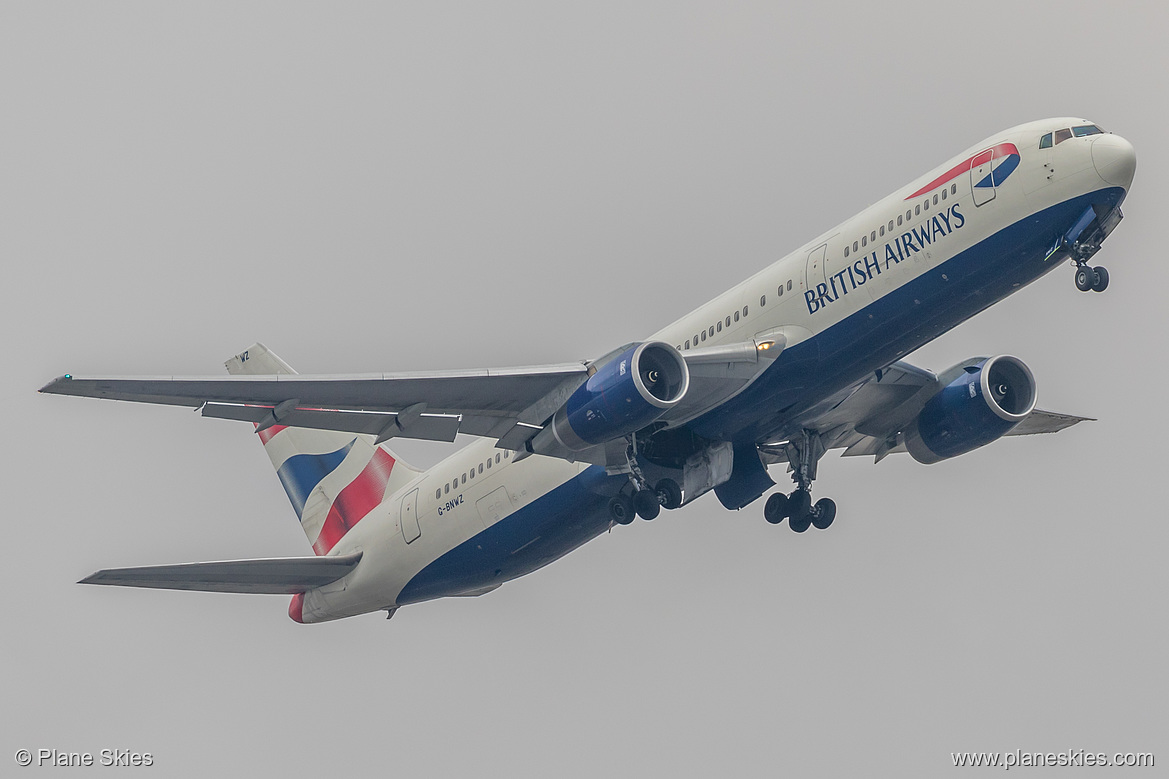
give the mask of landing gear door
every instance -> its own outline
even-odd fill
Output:
[[[995,198],[995,188],[992,174],[993,160],[993,149],[989,149],[976,155],[972,160],[970,171],[970,180],[975,206],[982,206]]]
[[[420,537],[421,533],[417,515],[417,502],[418,490],[414,489],[402,499],[400,514],[400,525],[404,540],[408,544]]]

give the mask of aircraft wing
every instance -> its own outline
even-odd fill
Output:
[[[904,362],[896,362],[830,398],[803,414],[796,423],[800,427],[820,431],[824,450],[844,448],[843,456],[873,456],[878,462],[888,454],[906,451],[896,438],[916,416],[926,401],[942,388],[943,380],[933,373]],[[1006,436],[1014,436],[1057,432],[1083,421],[1095,421],[1090,418],[1035,409]],[[766,461],[772,463],[787,462],[786,442],[762,445],[760,449]]]
[[[83,579],[79,583],[182,590],[263,594],[293,594],[307,591],[333,582],[347,575],[361,559],[361,552],[352,555],[222,561],[101,570]]]
[[[583,362],[553,365],[465,371],[324,376],[287,374],[216,377],[93,377],[63,376],[40,388],[42,393],[90,397],[201,408],[204,416],[254,422],[262,428],[275,424],[373,434],[384,440],[396,436],[453,442],[456,433],[494,437],[506,445],[506,435],[515,428],[537,429],[587,376],[588,368]]]

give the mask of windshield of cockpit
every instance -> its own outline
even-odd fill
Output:
[[[1083,125],[1062,129],[1046,134],[1040,139],[1039,146],[1040,149],[1050,148],[1074,137],[1081,137],[1098,134],[1102,134],[1106,132],[1096,125],[1092,124]]]

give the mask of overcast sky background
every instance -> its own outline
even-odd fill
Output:
[[[156,776],[376,771],[393,776],[943,776],[955,750],[1149,752],[1169,764],[1169,585],[1165,488],[1165,215],[1169,11],[1154,3],[1064,2],[1052,3],[638,3],[0,3],[0,217],[4,527],[8,532],[0,639],[0,766],[19,748],[150,751]],[[1024,120],[1081,115],[1131,139],[1140,160],[1125,219],[1097,259],[1113,276],[1106,295],[1081,295],[1065,267],[925,348],[911,359],[936,371],[973,354],[1013,353],[1033,368],[1043,408],[1100,418],[1055,436],[1007,440],[944,464],[826,458],[815,490],[839,502],[833,529],[799,536],[763,522],[760,503],[730,514],[711,495],[684,510],[613,531],[547,568],[479,599],[453,599],[311,627],[287,619],[287,598],[121,590],[73,584],[100,567],[309,553],[308,544],[249,426],[205,419],[182,409],[38,396],[34,390],[58,374],[218,374],[226,357],[260,339],[302,372],[390,371],[530,364],[590,358],[650,333],[982,138]],[[402,443],[404,457],[429,466],[450,449]]]

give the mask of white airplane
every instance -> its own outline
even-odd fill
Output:
[[[100,570],[82,582],[191,590],[293,594],[289,615],[298,622],[320,622],[450,596],[479,595],[548,564],[610,528],[685,505],[712,490],[727,509],[745,508],[775,486],[766,466],[787,463],[796,489],[767,498],[763,516],[798,532],[831,526],[837,510],[831,499],[810,497],[819,459],[829,449],[876,458],[903,451],[924,464],[951,458],[1010,435],[1055,432],[1085,418],[1035,410],[1036,386],[1029,368],[1015,356],[973,357],[935,375],[899,359],[1070,259],[1079,290],[1101,292],[1109,284],[1106,270],[1088,263],[1117,223],[1136,168],[1134,149],[1126,140],[1083,119],[1059,118],[1020,125],[986,139],[649,337],[587,362],[489,370],[333,376],[301,376],[260,343],[227,361],[228,378],[57,378],[40,392],[197,407],[204,416],[253,422],[317,556]],[[458,432],[481,438],[425,472],[399,460],[382,442],[395,437],[453,441]]]

